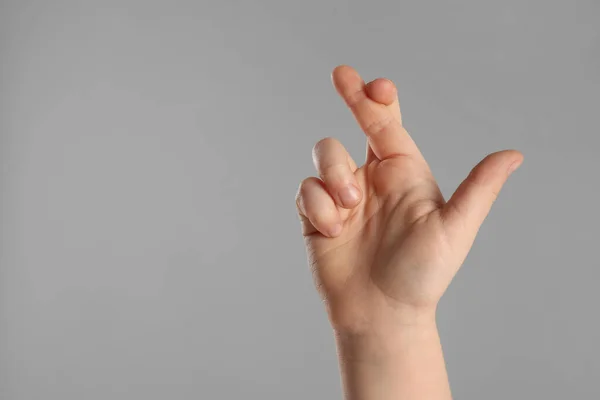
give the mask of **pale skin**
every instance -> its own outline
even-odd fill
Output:
[[[451,400],[451,393],[436,324],[437,304],[468,254],[480,227],[508,177],[523,162],[523,155],[514,149],[491,153],[477,164],[448,200],[444,199],[427,163],[403,124],[395,85],[389,80],[381,78],[366,83],[352,67],[341,65],[332,71],[333,85],[351,111],[367,138],[366,160],[362,166],[357,165],[339,141],[330,137],[321,140],[314,146],[313,159],[319,177],[309,177],[300,184],[296,199],[309,261],[317,288],[323,299],[335,334],[345,400]],[[448,131],[440,134],[451,134],[456,127],[448,127]]]

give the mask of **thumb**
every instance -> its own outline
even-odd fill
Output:
[[[515,150],[504,150],[489,155],[473,168],[469,175],[460,185],[442,209],[442,217],[448,236],[460,238],[461,242],[467,244],[470,248],[481,225],[488,214],[501,189],[509,176],[523,162],[523,155]]]

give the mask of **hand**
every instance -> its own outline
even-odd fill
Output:
[[[347,66],[339,66],[332,72],[332,81],[337,91],[348,106],[367,137],[366,162],[359,168],[338,140],[329,137],[320,141],[314,147],[313,158],[319,177],[306,178],[300,185],[296,200],[309,260],[317,287],[326,303],[332,325],[337,332],[357,334],[394,329],[398,325],[419,323],[420,318],[431,318],[441,297],[470,250],[478,230],[508,176],[522,161],[522,154],[513,150],[502,151],[488,155],[471,172],[447,202],[444,198],[424,158],[403,125],[395,86],[391,81],[379,78],[366,85],[356,71]]]

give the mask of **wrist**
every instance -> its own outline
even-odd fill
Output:
[[[429,331],[436,328],[436,306],[418,307],[401,304],[378,304],[374,307],[365,308],[361,307],[352,308],[346,305],[341,307],[334,307],[330,303],[329,312],[330,321],[337,338],[347,340],[387,340],[393,341],[404,332],[413,332],[421,330]]]
[[[339,356],[345,362],[353,362],[373,364],[387,364],[391,361],[396,360],[408,346],[417,346],[437,341],[439,337],[435,316],[425,314],[398,323],[374,326],[359,332],[352,331],[334,330],[334,334]]]
[[[416,323],[407,323],[384,329],[374,329],[368,332],[354,333],[335,331],[335,337],[344,392],[346,400],[368,400],[373,399],[382,400],[424,398],[435,400],[450,400],[451,396],[435,318],[422,318]]]

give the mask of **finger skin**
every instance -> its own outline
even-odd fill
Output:
[[[478,164],[472,170],[466,179],[462,182],[442,209],[442,216],[448,230],[455,234],[462,234],[474,240],[478,230],[488,214],[501,189],[512,171],[510,167],[517,167],[523,162],[523,154],[515,150],[505,150],[488,155]]]
[[[309,177],[302,181],[297,192],[296,201],[298,212],[302,221],[303,234],[306,236],[319,232],[324,235],[330,237],[337,237],[342,232],[343,227],[339,212],[333,199],[328,192],[323,181],[315,177]]]
[[[367,90],[367,86],[357,72],[349,66],[342,65],[335,68],[332,73],[332,82],[338,93],[350,109],[359,125],[368,137],[370,145],[376,157],[382,160],[393,157],[406,155],[415,156],[420,156],[418,148],[408,133],[403,127],[398,117],[399,111],[393,111],[394,104],[387,104],[381,103],[369,97],[369,93],[380,95],[381,83],[373,83],[373,87]],[[385,100],[389,100],[389,95],[384,95]]]
[[[383,78],[379,78],[367,83],[365,90],[367,94],[371,99],[377,102],[388,106],[390,110],[397,120],[402,124],[401,114],[397,94],[397,90],[394,84],[391,80]],[[367,163],[377,159],[370,145],[368,139],[367,142],[366,157]]]
[[[350,156],[342,144],[337,140],[333,138],[324,138],[315,144],[313,151],[313,161],[319,175],[325,184],[326,188],[339,206],[349,209],[357,206],[360,202],[363,194],[351,168],[354,163],[350,163]]]
[[[376,102],[386,105],[398,121],[402,124],[401,114],[399,104],[397,90],[395,85],[391,80],[384,78],[379,78],[367,83],[365,89],[367,96]]]

